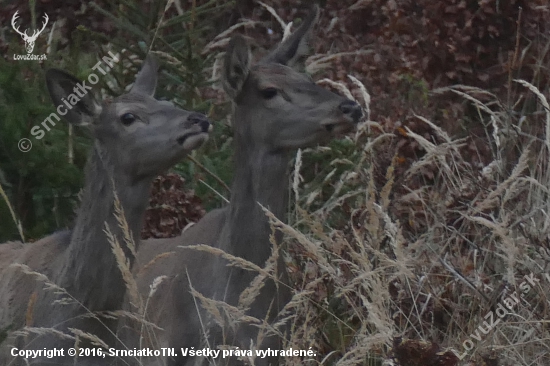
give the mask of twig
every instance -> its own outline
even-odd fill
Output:
[[[211,176],[220,184],[230,193],[231,191],[228,185],[227,184],[203,165],[190,155],[186,156],[201,169]]]

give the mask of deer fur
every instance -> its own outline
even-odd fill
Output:
[[[139,326],[134,333],[128,323],[121,327],[122,338],[128,348],[148,345],[153,348],[172,347],[176,349],[177,357],[150,358],[139,360],[145,365],[190,365],[201,362],[194,357],[183,357],[179,348],[214,349],[223,344],[250,349],[252,341],[258,349],[277,348],[280,343],[279,337],[269,336],[261,344],[257,343],[258,327],[243,325],[227,326],[222,331],[201,307],[201,302],[190,295],[191,286],[203,295],[237,307],[240,295],[256,276],[256,272],[228,266],[228,260],[205,252],[182,248],[197,244],[206,244],[263,267],[272,252],[270,224],[260,205],[270,210],[277,218],[284,220],[287,205],[288,165],[292,151],[325,142],[340,133],[352,130],[362,115],[361,107],[356,103],[316,85],[308,76],[300,72],[303,68],[313,25],[317,19],[319,10],[316,6],[299,28],[286,40],[257,64],[252,64],[250,48],[243,36],[235,36],[230,42],[226,52],[222,82],[229,97],[233,100],[234,160],[234,175],[229,206],[209,212],[201,221],[176,238],[144,241],[138,252],[134,271],[142,296],[148,300],[146,319],[159,325],[163,330],[145,334]],[[291,297],[283,261],[280,255],[276,266],[281,277],[277,282],[269,278],[245,314],[261,321],[273,322],[281,309]],[[224,359],[215,359],[215,365],[243,364],[235,358]],[[254,365],[264,365],[277,361],[257,358]],[[163,278],[151,297],[150,284]],[[131,364],[135,360],[124,360]]]
[[[157,82],[158,61],[148,56],[129,93],[122,95],[109,104],[99,103],[91,93],[86,94],[64,117],[74,125],[87,125],[95,139],[85,170],[85,183],[80,207],[72,230],[59,232],[33,243],[11,243],[0,246],[0,329],[18,330],[24,327],[49,328],[75,336],[68,328],[75,328],[91,334],[113,346],[115,322],[109,319],[88,317],[92,313],[121,310],[126,286],[105,230],[107,226],[122,248],[130,267],[135,259],[125,239],[125,232],[116,216],[115,201],[120,203],[131,239],[138,245],[152,179],[182,159],[187,153],[203,144],[207,140],[210,124],[204,115],[183,110],[166,101],[157,101],[153,97]],[[16,337],[12,333],[0,346],[0,365],[23,363],[23,358],[15,359],[9,353],[12,345],[21,349],[49,349],[74,346],[75,341],[63,339],[50,332],[43,335],[32,333],[27,336]],[[48,88],[55,106],[62,105],[62,98],[67,98],[80,81],[63,71],[51,69],[46,74]],[[75,358],[66,356],[52,359],[42,357],[27,360],[33,365],[74,365]],[[48,280],[67,292],[60,296],[57,291],[44,289],[44,280],[24,272],[24,268],[47,276]],[[105,364],[109,361],[96,358],[76,358],[76,365]],[[80,347],[93,347],[85,337],[80,337]],[[57,300],[68,297],[72,298],[71,304],[60,304]]]

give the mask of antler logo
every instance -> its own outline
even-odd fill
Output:
[[[18,12],[17,10],[12,19],[11,24],[13,28],[17,33],[21,35],[25,43],[25,47],[28,54],[32,53],[34,48],[35,42],[38,36],[42,33],[45,28],[47,24],[49,19],[47,14],[44,14],[44,21],[42,27],[40,31],[35,30],[31,36],[27,35],[27,29],[23,32],[19,31],[19,26],[16,27],[16,21],[18,17]]]

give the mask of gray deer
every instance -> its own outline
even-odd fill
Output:
[[[312,12],[292,35],[258,63],[252,66],[250,47],[242,36],[235,36],[230,42],[226,53],[222,79],[224,88],[233,101],[234,157],[234,175],[229,206],[209,212],[203,219],[175,239],[144,241],[137,255],[137,262],[142,266],[134,268],[140,291],[144,297],[149,293],[151,283],[160,276],[168,275],[149,300],[147,319],[159,325],[164,330],[153,335],[132,333],[125,327],[122,338],[130,348],[146,344],[147,337],[152,338],[151,347],[170,347],[176,350],[175,354],[159,359],[142,359],[144,365],[194,365],[198,358],[183,355],[181,349],[214,349],[223,344],[249,349],[258,336],[258,327],[239,325],[221,330],[208,317],[206,311],[197,311],[201,303],[190,295],[190,286],[205,296],[237,306],[241,294],[258,273],[228,266],[228,261],[217,256],[194,250],[183,250],[177,247],[198,244],[206,244],[223,250],[231,255],[240,257],[262,268],[273,250],[270,241],[271,228],[260,205],[270,210],[277,218],[284,219],[287,205],[288,163],[293,149],[308,147],[328,140],[338,134],[352,130],[363,115],[358,103],[335,94],[317,85],[307,76],[299,71],[308,52],[308,42],[319,11],[315,6]],[[245,314],[260,320],[273,322],[278,312],[291,298],[283,261],[280,256],[277,264],[280,282],[268,280]],[[271,336],[255,346],[262,350],[269,347],[278,349],[280,338]],[[234,357],[223,359],[219,356],[212,364],[243,364]],[[256,358],[255,365],[275,364],[276,359]],[[171,256],[161,255],[167,252],[176,252]]]
[[[89,92],[64,116],[72,125],[88,125],[94,137],[94,143],[87,163],[81,204],[73,230],[59,232],[32,244],[10,243],[0,246],[0,329],[10,328],[16,330],[26,326],[50,328],[71,334],[67,329],[74,328],[95,335],[111,346],[114,342],[115,320],[90,317],[93,312],[121,310],[126,286],[105,231],[106,225],[122,247],[130,265],[135,259],[125,242],[125,233],[115,215],[117,197],[123,212],[130,236],[138,244],[152,180],[207,140],[211,125],[205,115],[180,109],[167,101],[158,101],[153,97],[157,82],[158,61],[148,56],[129,93],[120,96],[109,104],[101,103]],[[10,355],[12,345],[21,349],[48,349],[74,346],[75,341],[64,339],[48,330],[44,334],[25,337],[8,337],[0,348],[0,365],[24,363],[22,358],[15,358]],[[80,82],[74,77],[60,70],[50,69],[46,74],[48,88],[55,106],[60,105]],[[23,272],[21,267],[10,265],[15,263],[25,264],[32,270],[47,276],[53,283],[62,288],[76,301],[68,305],[55,302],[61,297],[51,290],[43,290],[43,281]],[[73,365],[76,359],[66,355],[51,359],[44,357],[27,360],[34,365]],[[106,364],[111,361],[95,358],[76,358],[77,365]],[[91,347],[85,336],[80,339],[82,347]]]

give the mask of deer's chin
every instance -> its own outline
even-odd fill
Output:
[[[355,125],[351,123],[347,120],[340,120],[342,121],[329,122],[321,123],[321,124],[325,131],[326,131],[331,134],[340,134],[349,132],[354,130],[355,126]]]
[[[177,139],[178,144],[183,147],[184,151],[190,151],[196,149],[208,140],[208,133],[204,132],[198,132],[194,133],[190,133],[182,136]]]

